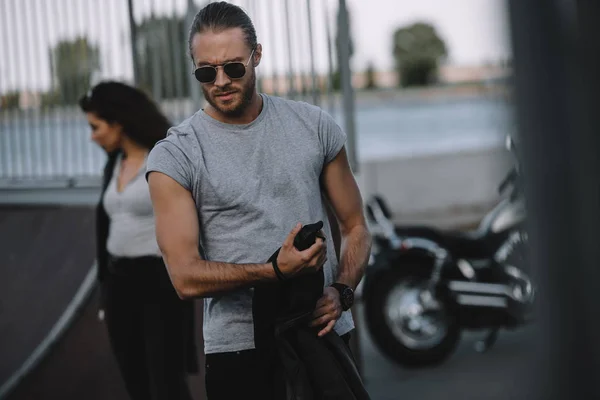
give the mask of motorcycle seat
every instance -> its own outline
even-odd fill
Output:
[[[443,231],[442,235],[452,241],[456,243],[460,243],[464,244],[469,243],[480,243],[484,241],[485,237],[485,233],[479,230],[475,230],[459,231],[452,230],[450,231]]]
[[[451,230],[443,230],[426,226],[405,226],[396,228],[396,234],[400,237],[420,237],[428,239],[438,243],[444,247],[457,257],[474,258],[486,257],[488,254],[486,242],[486,235],[480,230],[459,231]]]

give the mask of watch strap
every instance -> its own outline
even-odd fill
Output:
[[[280,249],[278,249],[269,259],[272,265],[278,280],[282,281],[286,279],[285,275],[282,272],[279,268],[277,262],[277,260]]]
[[[338,282],[334,282],[336,283],[332,283],[330,286],[334,287],[336,289],[341,293],[345,288],[349,288],[350,287],[346,285]]]

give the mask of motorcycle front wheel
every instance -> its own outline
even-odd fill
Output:
[[[438,298],[427,289],[427,278],[400,274],[396,271],[390,271],[379,277],[375,285],[365,298],[365,314],[367,325],[375,343],[382,353],[401,365],[412,367],[422,367],[436,365],[446,360],[455,349],[460,338],[460,328],[455,318],[451,314],[443,300]]]

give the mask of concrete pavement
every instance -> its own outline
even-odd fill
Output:
[[[482,354],[476,352],[473,347],[475,341],[482,337],[482,333],[465,332],[457,350],[444,364],[433,368],[409,369],[400,366],[391,361],[375,347],[362,321],[363,312],[360,306],[357,311],[363,371],[366,386],[373,400],[402,400],[415,399],[424,400],[457,399],[487,399],[492,400],[525,399],[529,398],[525,393],[529,384],[528,379],[530,365],[527,361],[532,354],[532,345],[535,339],[532,327],[526,327],[517,331],[501,331],[498,342],[488,353]]]
[[[435,368],[411,370],[399,366],[388,359],[375,347],[363,323],[361,306],[357,305],[357,323],[365,383],[373,400],[417,399],[421,400],[458,399],[488,399],[492,400],[527,399],[523,392],[528,383],[529,364],[525,361],[531,354],[531,348],[535,338],[530,327],[514,332],[502,332],[495,347],[488,354],[478,354],[473,348],[474,341],[482,335],[470,333],[465,334],[458,349],[447,362]],[[9,398],[10,400],[59,398],[64,399],[127,399],[108,345],[104,327],[94,318],[98,300],[94,295],[79,319],[43,362],[28,376],[21,383]],[[190,384],[196,400],[204,399],[202,375],[190,376]]]

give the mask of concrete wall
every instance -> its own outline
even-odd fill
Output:
[[[387,201],[398,222],[405,223],[426,223],[443,227],[461,225],[469,225],[477,222],[498,200],[497,187],[512,165],[511,155],[502,148],[489,148],[441,154],[435,154],[362,161],[356,177],[365,199],[376,193],[381,194]],[[0,189],[0,203],[44,204],[96,204],[99,193],[99,179],[90,179],[89,181],[73,182],[24,182],[22,186],[14,185],[8,189]]]
[[[503,148],[490,148],[486,149],[467,150],[456,153],[436,154],[362,162],[357,177],[364,199],[377,193],[386,199],[397,221],[403,223],[427,223],[443,227],[476,223],[498,200],[497,188],[512,166],[511,154]]]

